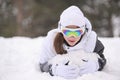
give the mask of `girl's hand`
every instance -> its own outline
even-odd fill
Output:
[[[87,74],[88,73],[92,73],[98,71],[99,67],[99,63],[96,61],[89,60],[85,63],[87,64],[84,64],[84,65],[80,67],[80,75]]]
[[[51,68],[52,70],[52,74],[56,76],[59,76],[69,79],[67,78],[71,79],[75,78],[79,76],[79,72],[80,70],[78,66],[74,65],[66,65],[67,63],[68,62],[60,64],[54,65],[53,64]]]

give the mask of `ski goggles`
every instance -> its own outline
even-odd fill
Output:
[[[81,28],[74,29],[68,28],[62,28],[61,30],[64,36],[65,35],[67,37],[73,36],[76,37],[80,37],[83,33],[84,35],[85,29],[85,27],[81,27]]]

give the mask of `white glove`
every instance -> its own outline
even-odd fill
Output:
[[[99,65],[97,61],[88,60],[88,62],[87,60],[85,65],[84,63],[84,65],[80,67],[80,75],[87,74],[88,73],[92,73],[98,71],[99,67]]]
[[[52,66],[51,70],[52,68],[52,74],[56,76],[60,76],[68,79],[72,79],[78,77],[79,76],[79,72],[80,70],[78,66],[74,65],[66,65],[66,63],[61,63],[63,64],[53,65]]]

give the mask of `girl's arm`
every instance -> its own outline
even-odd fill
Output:
[[[104,67],[106,63],[106,60],[103,53],[104,49],[104,47],[100,40],[98,40],[96,41],[96,45],[94,51],[95,52],[101,57],[98,59],[99,65],[99,71],[101,71]]]

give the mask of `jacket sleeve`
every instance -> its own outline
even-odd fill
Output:
[[[46,46],[48,45],[42,45],[42,51],[41,49],[40,53],[41,51],[39,64],[41,72],[49,72],[50,74],[50,70],[51,66],[48,62],[50,58],[51,59],[54,55],[50,53],[52,53],[49,49],[48,50]]]
[[[98,59],[99,64],[99,68],[98,71],[101,71],[104,67],[106,63],[106,59],[103,53],[104,49],[104,45],[102,44],[100,40],[97,39],[96,44],[94,51],[95,52],[101,57]]]
[[[43,72],[49,72],[50,64],[48,64],[48,61],[56,55],[56,53],[54,49],[53,44],[54,38],[56,34],[58,31],[56,29],[52,29],[54,30],[49,31],[47,35],[44,39],[42,43],[41,41],[40,54],[40,55],[39,59],[40,57],[39,62],[40,70]]]
[[[49,62],[46,62],[42,64],[40,62],[39,66],[40,64],[40,68],[41,72],[49,72],[52,65],[50,64],[47,63]]]
[[[40,59],[39,64],[41,72],[48,72],[49,70],[50,64],[49,66],[48,61],[51,55],[48,54],[49,50],[48,52],[48,49],[46,49],[45,45],[42,45],[42,47],[40,53]]]

